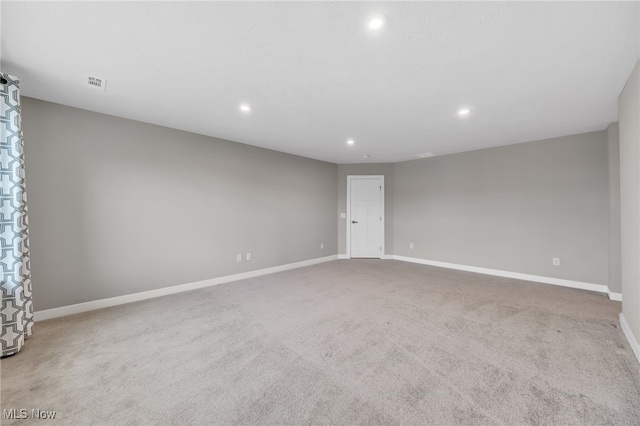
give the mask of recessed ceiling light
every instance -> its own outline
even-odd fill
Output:
[[[352,139],[348,139],[350,140],[347,140],[347,143],[348,145],[352,145],[356,142]]]
[[[240,108],[241,111],[246,112],[250,112],[251,110],[250,106],[246,104],[241,104],[239,108]]]
[[[435,154],[431,152],[425,152],[427,153],[416,154],[416,157],[421,158],[427,158],[435,156]]]
[[[374,31],[376,31],[380,29],[384,26],[386,22],[386,18],[385,16],[380,14],[377,14],[370,17],[369,16],[368,25],[369,30]]]
[[[468,108],[462,108],[458,110],[458,115],[463,116],[468,115],[470,113],[470,109]]]
[[[372,157],[368,154],[366,154],[362,156],[364,157],[362,158],[368,158]]]

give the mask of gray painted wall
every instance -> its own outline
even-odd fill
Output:
[[[609,207],[606,131],[576,135],[394,164],[394,254],[404,256],[601,284],[608,283]],[[552,256],[561,258],[561,266],[552,267]],[[415,248],[410,251],[408,243],[415,243]]]
[[[31,231],[31,253],[35,308],[40,310],[165,287],[336,254],[337,216],[337,169],[336,165],[217,139],[90,112],[23,97],[22,102]],[[253,261],[236,263],[236,253],[253,253]]]
[[[610,202],[609,217],[610,222],[609,231],[609,290],[616,293],[622,293],[621,274],[621,238],[620,215],[620,158],[619,135],[619,124],[616,122],[610,124],[607,129],[608,170],[609,188],[609,198]]]
[[[640,97],[640,61],[634,69],[627,82],[618,100],[620,150],[620,190],[621,212],[621,250],[623,309],[623,313],[637,341],[640,341]]]
[[[369,164],[338,164],[338,217],[340,213],[346,213],[347,179],[347,175],[384,175],[385,185],[385,254],[393,254],[393,210],[394,206],[393,187],[393,163],[371,163]],[[346,254],[346,230],[347,228],[346,219],[338,219],[338,254]]]
[[[385,253],[603,284],[610,283],[615,292],[615,270],[608,269],[616,254],[607,249],[616,239],[608,231],[615,218],[614,178],[615,126],[603,131],[393,164],[330,164],[222,140],[103,115],[23,97],[23,115],[26,144],[27,181],[30,205],[32,262],[36,310],[41,310],[227,275],[346,252],[346,222],[338,214],[346,211],[346,175],[375,174],[385,175]],[[252,252],[253,261],[236,263],[235,254]],[[561,257],[561,267],[552,267],[550,257]]]

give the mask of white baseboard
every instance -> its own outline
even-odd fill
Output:
[[[343,260],[347,259],[351,259],[352,258],[348,256],[350,255],[344,254],[339,254],[337,258]],[[394,256],[392,255],[383,255],[379,258],[382,259],[394,259]]]
[[[610,300],[618,301],[622,301],[622,294],[609,291],[608,290],[608,295]]]
[[[157,289],[131,294],[103,299],[35,312],[34,317],[34,321],[40,321],[119,305],[158,297],[217,285],[234,281],[246,279],[274,273],[336,260],[338,259],[338,254],[326,257],[318,258],[237,274],[190,283]]]
[[[640,346],[638,342],[632,332],[626,319],[622,312],[619,315],[619,320],[621,328],[631,347],[639,363],[640,361]]]
[[[555,285],[592,291],[614,295],[618,293],[610,293],[607,285],[596,284],[570,280],[540,276],[478,267],[437,261],[433,261],[424,259],[400,256],[394,256],[391,257],[396,260],[427,265],[472,272],[489,275],[504,277]]]

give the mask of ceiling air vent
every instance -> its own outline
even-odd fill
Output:
[[[90,76],[85,76],[85,85],[90,88],[100,91],[104,92],[106,88],[106,79],[100,77]]]

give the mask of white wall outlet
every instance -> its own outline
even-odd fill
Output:
[[[414,244],[413,243],[409,243],[409,247],[410,249],[414,249]]]
[[[320,243],[320,249],[324,249],[324,243]]]
[[[237,254],[236,259],[237,262],[241,262],[242,260],[242,256],[241,254]]]
[[[247,253],[246,256],[246,260],[249,261],[253,258],[252,257],[251,253]]]
[[[345,219],[346,217],[346,213],[340,213],[340,218]]]
[[[560,266],[560,258],[556,257],[554,257],[553,259],[552,257],[552,262],[553,266]]]

